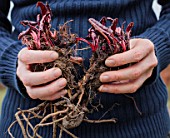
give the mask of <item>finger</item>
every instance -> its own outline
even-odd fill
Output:
[[[157,64],[157,60],[153,54],[150,54],[150,55],[141,61],[129,67],[115,71],[110,71],[102,73],[100,77],[100,81],[103,82],[109,82],[125,80],[133,80],[137,79],[143,74],[149,70],[152,70]]]
[[[66,94],[67,94],[67,90],[62,90],[60,91],[55,93],[55,94],[48,96],[39,98],[39,99],[44,100],[48,100],[52,101],[60,98]]]
[[[58,68],[52,68],[45,71],[41,72],[35,72],[27,71],[27,73],[23,73],[22,77],[22,81],[25,86],[34,86],[44,84],[54,80],[62,75],[62,73],[60,69]]]
[[[48,96],[52,95],[59,91],[60,91],[66,86],[67,82],[65,78],[59,78],[59,79],[47,85],[43,86],[34,87],[30,87],[26,86],[27,92],[29,96],[33,99],[35,99]]]
[[[124,65],[130,63],[134,63],[138,62],[144,58],[151,52],[154,50],[154,46],[149,43],[141,41],[143,42],[139,43],[136,43],[136,45],[131,47],[133,48],[132,49],[125,52],[113,55],[108,58],[107,58],[105,62],[106,66],[110,67],[114,67]]]
[[[119,94],[131,93],[135,93],[142,85],[149,76],[151,76],[152,73],[150,71],[148,72],[147,73],[142,75],[141,77],[136,80],[117,83],[105,84],[100,86],[99,91],[102,92],[112,93]]]
[[[71,56],[70,59],[74,60],[80,63],[83,62],[83,58],[81,57],[75,57]]]
[[[27,64],[40,63],[51,62],[58,58],[58,53],[54,51],[49,51],[45,50],[47,51],[43,50],[45,51],[37,50],[28,50],[27,48],[23,48],[19,53],[18,55],[18,59],[24,63]]]
[[[18,63],[17,72],[16,73],[18,77],[22,80],[23,80],[23,74],[27,74],[29,72],[28,68],[29,70],[29,65],[25,65],[24,63],[19,60],[18,59]]]
[[[83,62],[83,58],[79,57],[75,57],[71,56],[70,59],[70,61],[77,64],[81,64]]]

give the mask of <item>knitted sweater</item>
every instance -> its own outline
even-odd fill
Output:
[[[84,37],[87,35],[87,31],[90,26],[88,22],[88,18],[92,17],[98,20],[103,16],[106,16],[114,18],[119,18],[119,25],[125,21],[128,23],[133,21],[135,25],[132,32],[132,36],[137,37],[150,39],[154,44],[156,53],[158,60],[158,65],[154,70],[152,75],[139,90],[130,96],[134,97],[137,106],[142,114],[139,114],[132,99],[128,98],[124,95],[103,93],[98,94],[97,96],[104,108],[100,109],[100,110],[88,115],[88,119],[98,119],[107,111],[108,111],[102,119],[117,118],[117,124],[109,123],[93,124],[83,123],[76,128],[69,130],[81,138],[166,138],[168,131],[170,128],[170,122],[167,107],[167,91],[165,86],[160,77],[160,73],[170,62],[170,0],[159,0],[159,2],[162,6],[162,11],[158,22],[152,8],[152,4],[153,0],[47,0],[52,10],[53,15],[52,22],[52,27],[55,28],[59,25],[71,19],[75,20],[69,24],[73,32],[79,34],[79,36]],[[35,20],[37,14],[41,11],[35,5],[37,1],[33,0],[12,0],[14,3],[14,7],[12,11],[12,21],[11,23],[6,19],[10,5],[9,0],[0,0],[0,81],[8,87],[7,92],[3,102],[0,123],[0,138],[5,137],[6,138],[10,137],[6,130],[15,119],[14,115],[17,111],[17,108],[26,109],[33,107],[43,102],[39,100],[33,100],[27,96],[25,91],[21,83],[17,78],[16,74],[17,60],[17,54],[23,47],[20,41],[17,40],[18,34],[25,29],[20,23],[21,20]],[[43,138],[48,138],[52,137],[52,126],[40,128],[39,134],[41,134]],[[17,124],[11,130],[13,134],[16,138],[22,138],[21,130]],[[86,50],[80,53],[86,60],[91,56],[91,51]],[[11,25],[15,26],[15,30],[11,33]],[[69,137],[65,132],[63,138]],[[114,104],[117,105],[111,109]],[[31,122],[34,124],[37,122]]]

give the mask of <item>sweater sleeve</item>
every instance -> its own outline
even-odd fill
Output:
[[[7,18],[7,15],[9,10],[10,4],[10,0],[6,0],[4,1],[0,0],[0,81],[6,86],[12,88],[16,90],[20,93],[22,94],[18,86],[18,81],[16,73],[17,61],[17,56],[20,50],[23,48],[21,42],[17,40],[12,39],[11,34],[11,25]]]
[[[162,6],[162,8],[159,20],[158,21],[155,25],[150,28],[149,28],[144,32],[138,36],[136,37],[145,38],[146,38],[152,41],[154,43],[157,59],[158,57],[158,62],[157,73],[159,73],[164,69],[167,67],[170,62],[170,1],[168,0],[160,0],[158,1]]]
[[[163,5],[162,6],[161,14],[160,15],[159,19],[155,25],[149,28],[144,32],[138,36],[135,37],[140,38],[144,38],[148,39],[152,41],[155,47],[155,50],[158,61],[158,63],[157,67],[154,68],[152,75],[145,83],[146,85],[151,84],[160,76],[160,72],[167,67],[170,62],[170,1],[168,0],[158,0],[159,4]]]

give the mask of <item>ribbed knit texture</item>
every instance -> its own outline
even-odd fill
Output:
[[[170,128],[170,122],[166,104],[167,104],[167,90],[159,75],[159,74],[170,62],[170,4],[169,0],[163,0],[159,2],[163,5],[160,19],[158,23],[152,9],[152,0],[73,0],[48,0],[49,4],[52,9],[53,15],[52,27],[57,28],[59,24],[61,24],[71,19],[75,20],[68,25],[72,27],[72,32],[79,34],[79,36],[84,37],[87,35],[87,31],[90,26],[88,22],[88,18],[92,17],[98,20],[103,16],[109,16],[113,18],[119,18],[119,25],[125,21],[129,24],[132,20],[135,24],[132,35],[136,37],[146,38],[151,40],[155,46],[156,53],[159,63],[150,79],[152,81],[143,86],[135,93],[130,95],[134,97],[137,105],[142,114],[141,116],[137,111],[133,101],[129,98],[123,95],[108,94],[106,93],[98,94],[96,101],[100,100],[104,108],[99,111],[88,115],[89,119],[99,119],[107,110],[111,108],[113,104],[117,103],[117,105],[104,116],[103,119],[113,118],[117,118],[118,122],[115,124],[110,123],[94,124],[83,123],[78,127],[71,130],[75,135],[81,138],[166,138],[168,131]],[[25,91],[21,90],[22,86],[19,85],[16,75],[17,59],[17,54],[22,48],[21,42],[17,40],[18,33],[26,29],[18,23],[22,20],[35,20],[37,14],[41,11],[36,8],[34,0],[13,0],[15,5],[12,14],[12,23],[16,30],[11,34],[11,26],[9,22],[6,18],[9,7],[9,0],[0,0],[0,81],[5,84],[8,88],[5,98],[3,102],[2,111],[0,122],[0,138],[4,137],[7,138],[9,137],[7,130],[9,126],[15,119],[14,115],[18,109],[16,108],[27,109],[33,107],[42,102],[39,100],[32,100],[29,98],[24,98]],[[40,133],[44,138],[48,138],[52,137],[52,126],[40,129]],[[21,130],[17,124],[12,128],[12,132],[16,138],[22,138]],[[89,50],[78,53],[86,59],[90,59],[91,51]],[[69,136],[64,133],[62,138],[66,138]]]

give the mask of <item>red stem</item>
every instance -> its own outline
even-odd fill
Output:
[[[83,38],[78,37],[77,39],[76,37],[76,41],[82,41],[86,43],[91,47],[93,52],[95,52],[97,48],[97,46],[95,46],[91,43],[85,39]]]

